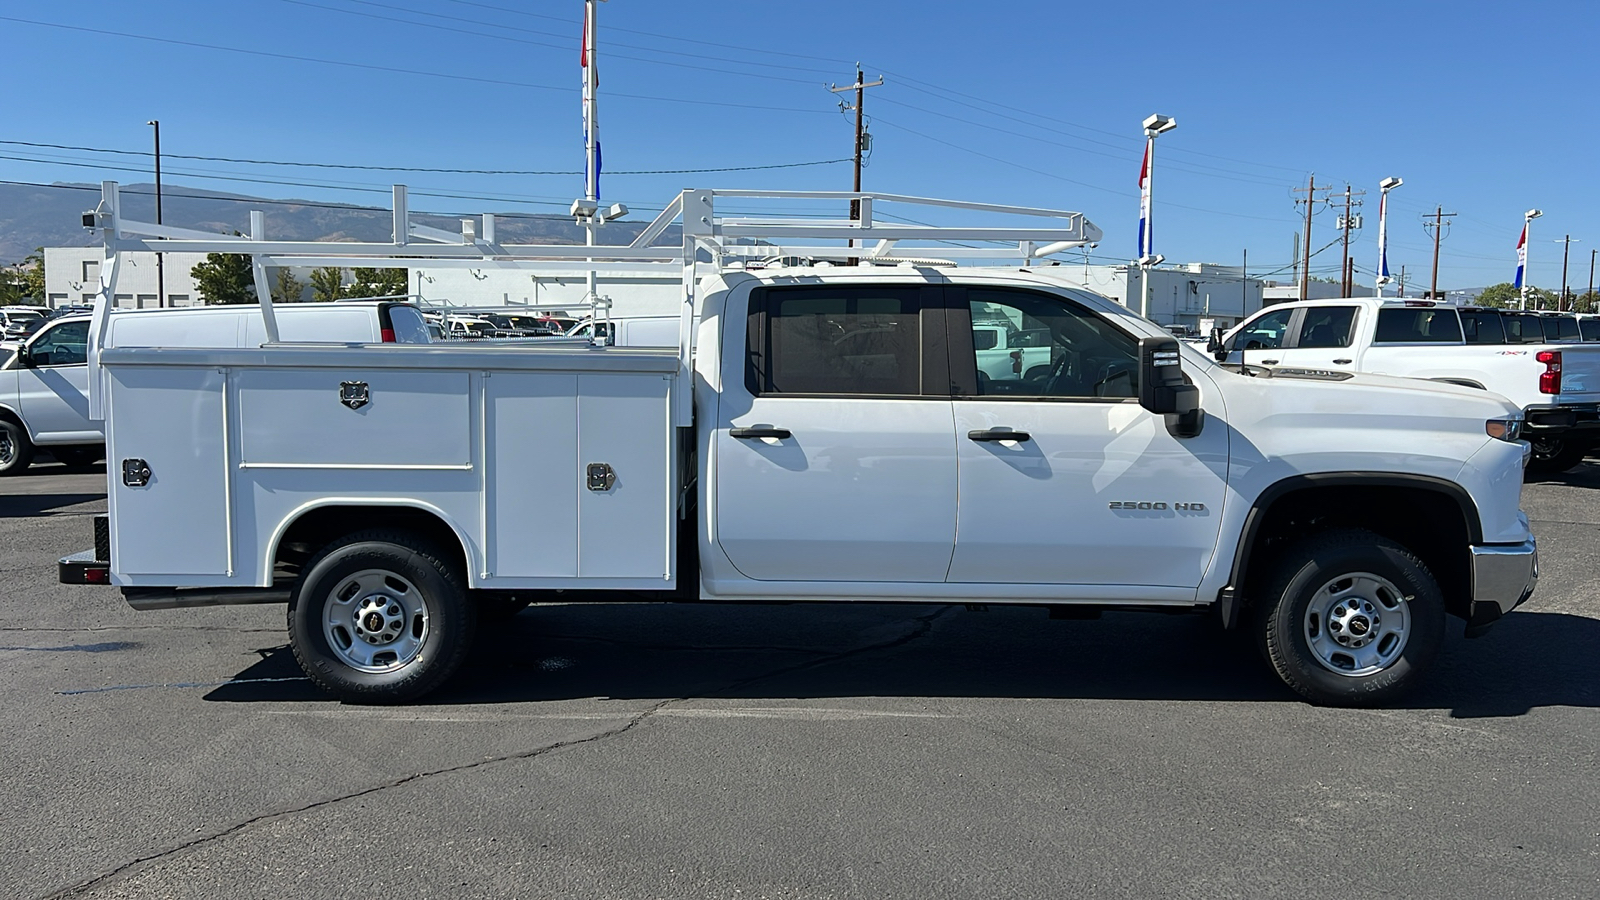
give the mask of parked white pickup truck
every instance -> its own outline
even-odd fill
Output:
[[[1048,268],[937,268],[872,264],[902,241],[1010,241],[967,253],[1038,257],[1041,243],[1071,246],[1100,236],[1077,214],[876,195],[684,191],[630,247],[415,244],[323,245],[253,241],[238,248],[263,259],[365,254],[381,264],[529,266],[582,253],[615,264],[686,272],[678,348],[470,344],[103,350],[96,355],[110,456],[109,514],[92,550],[60,561],[64,583],[112,583],[140,610],[265,601],[287,603],[291,647],[312,681],[349,702],[405,701],[441,685],[471,651],[478,616],[522,602],[558,599],[1020,604],[1075,617],[1105,609],[1213,612],[1225,627],[1251,630],[1284,683],[1318,704],[1378,704],[1409,688],[1434,660],[1452,613],[1475,635],[1529,597],[1537,580],[1537,545],[1518,506],[1525,453],[1518,410],[1497,395],[1460,386],[1347,374],[1219,366],[1116,303],[1071,285]],[[1046,335],[1054,357],[1043,377],[1011,366],[980,377],[975,323],[1005,320]],[[873,204],[919,202],[918,218],[956,208],[1050,217],[1046,227],[933,227],[874,223]],[[717,201],[792,197],[860,205],[860,221],[723,219]],[[110,250],[221,247],[216,237],[133,240],[111,185],[99,213]],[[816,258],[854,238],[862,265],[742,271],[739,237],[763,254]],[[651,243],[681,217],[682,247]],[[397,212],[397,239],[412,232]]]
[[[1548,342],[1538,336],[1508,340],[1493,311],[1471,310],[1470,329],[1463,331],[1463,312],[1452,306],[1425,301],[1370,298],[1349,298],[1293,302],[1268,307],[1235,327],[1211,347],[1218,358],[1233,363],[1335,372],[1365,372],[1454,383],[1506,396],[1524,413],[1524,437],[1533,445],[1529,471],[1554,472],[1571,469],[1600,441],[1600,345],[1571,342]],[[1516,316],[1515,333],[1522,335],[1521,316]]]

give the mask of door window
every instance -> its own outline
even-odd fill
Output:
[[[1028,291],[997,289],[970,289],[963,291],[972,326],[952,337],[952,353],[967,357],[952,362],[953,371],[964,371],[969,364],[976,369],[975,390],[977,396],[1034,398],[1121,399],[1137,396],[1138,341],[1080,304],[1059,296]]]
[[[82,320],[58,325],[43,332],[29,347],[29,353],[34,365],[40,367],[86,364],[89,320]]]
[[[753,394],[905,396],[922,394],[922,304],[920,288],[843,285],[835,287],[765,289],[752,299],[747,380]]]
[[[1284,346],[1290,321],[1295,311],[1292,307],[1267,313],[1255,319],[1243,327],[1232,340],[1231,350],[1277,349]]]
[[[1343,348],[1351,346],[1357,310],[1353,305],[1333,307],[1312,307],[1305,310],[1296,346],[1300,348]]]

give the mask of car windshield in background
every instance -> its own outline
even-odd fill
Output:
[[[1461,323],[1454,308],[1422,307],[1397,307],[1379,309],[1374,343],[1422,343],[1461,342],[1463,338]]]

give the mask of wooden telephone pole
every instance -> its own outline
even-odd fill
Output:
[[[1295,193],[1306,193],[1306,198],[1294,201],[1305,204],[1305,231],[1301,249],[1302,253],[1302,261],[1299,299],[1303,300],[1308,299],[1308,291],[1310,278],[1309,265],[1311,254],[1311,232],[1312,216],[1316,202],[1327,202],[1327,193],[1319,198],[1315,193],[1320,190],[1326,192],[1332,189],[1328,186],[1317,187],[1313,174],[1309,177],[1307,188],[1293,188]]]
[[[830,91],[836,93],[855,91],[855,103],[853,107],[840,100],[840,111],[855,111],[854,171],[852,191],[860,193],[861,189],[861,177],[864,153],[869,151],[870,136],[864,129],[864,100],[866,88],[881,86],[884,82],[881,75],[875,82],[865,82],[863,70],[858,62],[857,67],[857,77],[854,84],[845,86],[829,85]],[[851,200],[850,218],[855,221],[860,221],[860,200]],[[851,245],[856,246],[853,239]]]
[[[1344,214],[1340,222],[1343,246],[1343,262],[1341,266],[1341,297],[1348,298],[1353,294],[1353,270],[1349,253],[1350,231],[1355,225],[1352,215],[1352,207],[1361,205],[1361,201],[1352,198],[1364,196],[1365,191],[1353,191],[1348,183],[1344,195]]]
[[[1442,226],[1445,218],[1456,216],[1454,212],[1444,213],[1439,205],[1433,218],[1432,227],[1434,246],[1431,285],[1428,300],[1438,300],[1437,280],[1439,265],[1440,242],[1442,235]],[[1428,223],[1424,222],[1425,229]]]

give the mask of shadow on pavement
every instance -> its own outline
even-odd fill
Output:
[[[1002,609],[976,615],[955,607],[858,607],[823,610],[815,606],[698,606],[577,604],[534,608],[484,633],[469,663],[453,682],[424,700],[433,705],[553,701],[597,697],[622,699],[705,698],[971,697],[1298,702],[1241,636],[1222,633],[1207,617],[1114,612],[1097,621],[1050,621],[1039,609]],[[1593,648],[1600,645],[1600,621],[1558,613],[1517,612],[1481,640],[1464,641],[1457,621],[1432,678],[1399,707],[1447,710],[1461,718],[1518,716],[1538,706],[1600,706],[1600,680]],[[207,693],[208,700],[233,702],[329,700],[306,681],[232,683]],[[235,679],[290,679],[302,674],[286,647],[274,649]]]
[[[95,493],[14,494],[0,495],[0,518],[23,518],[48,515],[53,511],[83,503],[105,499],[105,493]]]

